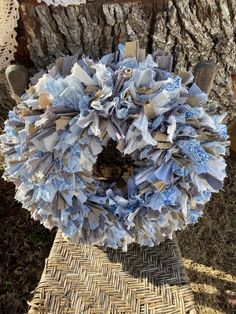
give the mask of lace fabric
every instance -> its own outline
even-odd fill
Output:
[[[56,6],[60,5],[65,6],[72,5],[76,5],[86,3],[86,0],[38,0],[39,3],[44,2],[48,5],[52,5]]]
[[[1,24],[0,31],[0,70],[1,70],[8,66],[13,59],[14,61],[14,54],[16,50],[17,43],[16,38],[16,33],[15,28],[17,27],[17,23],[19,16],[19,5],[17,0],[0,0],[0,26]]]

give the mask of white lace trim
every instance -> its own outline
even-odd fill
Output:
[[[44,2],[48,5],[52,5],[56,6],[60,5],[64,6],[73,5],[83,4],[86,3],[86,0],[38,0],[39,3]]]
[[[1,70],[8,66],[13,59],[14,61],[14,54],[16,51],[17,42],[16,39],[16,33],[15,29],[17,26],[17,21],[19,17],[19,5],[17,0],[0,0],[0,70]]]

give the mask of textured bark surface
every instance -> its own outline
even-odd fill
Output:
[[[4,121],[7,116],[8,111],[15,105],[15,101],[11,98],[10,93],[10,89],[9,91],[8,85],[6,80],[4,71],[2,72],[0,72],[0,126],[3,125]]]
[[[28,47],[31,58],[37,68],[45,67],[56,58],[64,54],[85,54],[95,57],[114,50],[118,43],[138,38],[142,38],[142,44],[147,47],[149,39],[149,33],[152,21],[152,7],[143,8],[139,5],[135,4],[111,5],[98,6],[88,5],[61,7],[36,6],[29,4],[21,4],[21,14],[26,36],[28,41]]]
[[[44,68],[61,55],[72,54],[85,54],[96,58],[103,54],[115,50],[119,42],[125,42],[129,40],[140,39],[142,46],[150,52],[159,47],[174,55],[174,70],[191,69],[199,60],[204,59],[212,60],[217,63],[217,75],[210,101],[209,108],[216,112],[230,111],[230,119],[234,114],[232,110],[234,106],[230,93],[230,76],[236,73],[236,0],[214,0],[210,1],[200,0],[169,0],[167,8],[165,8],[166,1],[156,1],[156,5],[145,5],[141,3],[125,4],[112,4],[98,5],[88,4],[79,6],[57,7],[49,7],[45,5],[35,5],[32,0],[21,0],[20,8],[21,18],[19,32],[19,47],[17,55],[17,61],[37,70]],[[5,116],[5,109],[1,109],[1,116]]]
[[[211,96],[210,107],[213,111],[222,112],[229,111],[229,120],[235,115],[234,109],[235,105],[232,100],[231,93],[231,76],[236,73],[236,0],[213,0],[209,1],[201,0],[173,0],[168,2],[168,11],[163,13],[158,13],[154,19],[155,21],[153,37],[153,49],[160,47],[174,55],[174,66],[176,71],[184,69],[190,69],[200,60],[205,59],[214,61],[217,65],[217,74]]]

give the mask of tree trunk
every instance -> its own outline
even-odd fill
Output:
[[[0,72],[0,127],[3,126],[4,120],[6,119],[8,111],[15,105],[15,101],[11,98],[9,88],[8,90],[8,85],[5,76],[4,71],[2,72]]]
[[[35,71],[45,67],[60,56],[68,54],[84,54],[97,58],[107,52],[114,51],[119,43],[139,39],[142,46],[151,52],[158,48],[162,48],[174,56],[174,71],[179,71],[185,69],[190,69],[201,59],[213,60],[217,65],[217,75],[213,89],[210,96],[211,100],[208,105],[210,110],[220,113],[230,111],[229,118],[233,117],[232,109],[234,105],[230,95],[230,76],[236,73],[236,0],[214,0],[210,1],[200,0],[171,0],[167,1],[161,0],[152,1],[149,5],[140,3],[107,4],[101,5],[90,3],[78,6],[56,7],[35,4],[35,0],[21,0],[20,9],[21,18],[18,33],[19,48],[16,57],[16,61],[29,67]],[[1,115],[5,118],[6,110],[9,106],[7,96],[1,93]],[[0,91],[4,83],[0,80]],[[3,105],[7,102],[8,106]]]

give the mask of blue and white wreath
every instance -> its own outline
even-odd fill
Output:
[[[5,155],[5,178],[16,183],[16,197],[31,213],[33,218],[39,220],[48,228],[56,226],[72,241],[126,249],[128,244],[134,242],[147,246],[154,246],[168,237],[172,237],[175,231],[184,227],[189,223],[195,223],[202,214],[204,205],[210,198],[212,193],[220,191],[225,174],[226,164],[224,158],[228,138],[226,126],[222,122],[224,116],[209,116],[201,105],[207,101],[207,95],[203,93],[193,81],[193,76],[187,72],[178,76],[160,69],[151,54],[141,61],[134,57],[125,57],[125,46],[119,45],[118,53],[105,55],[98,63],[86,57],[76,61],[71,57],[59,59],[22,97],[22,101],[9,114],[9,118],[5,123],[5,132],[1,137],[1,146]],[[120,164],[116,165],[116,158],[119,154]]]

